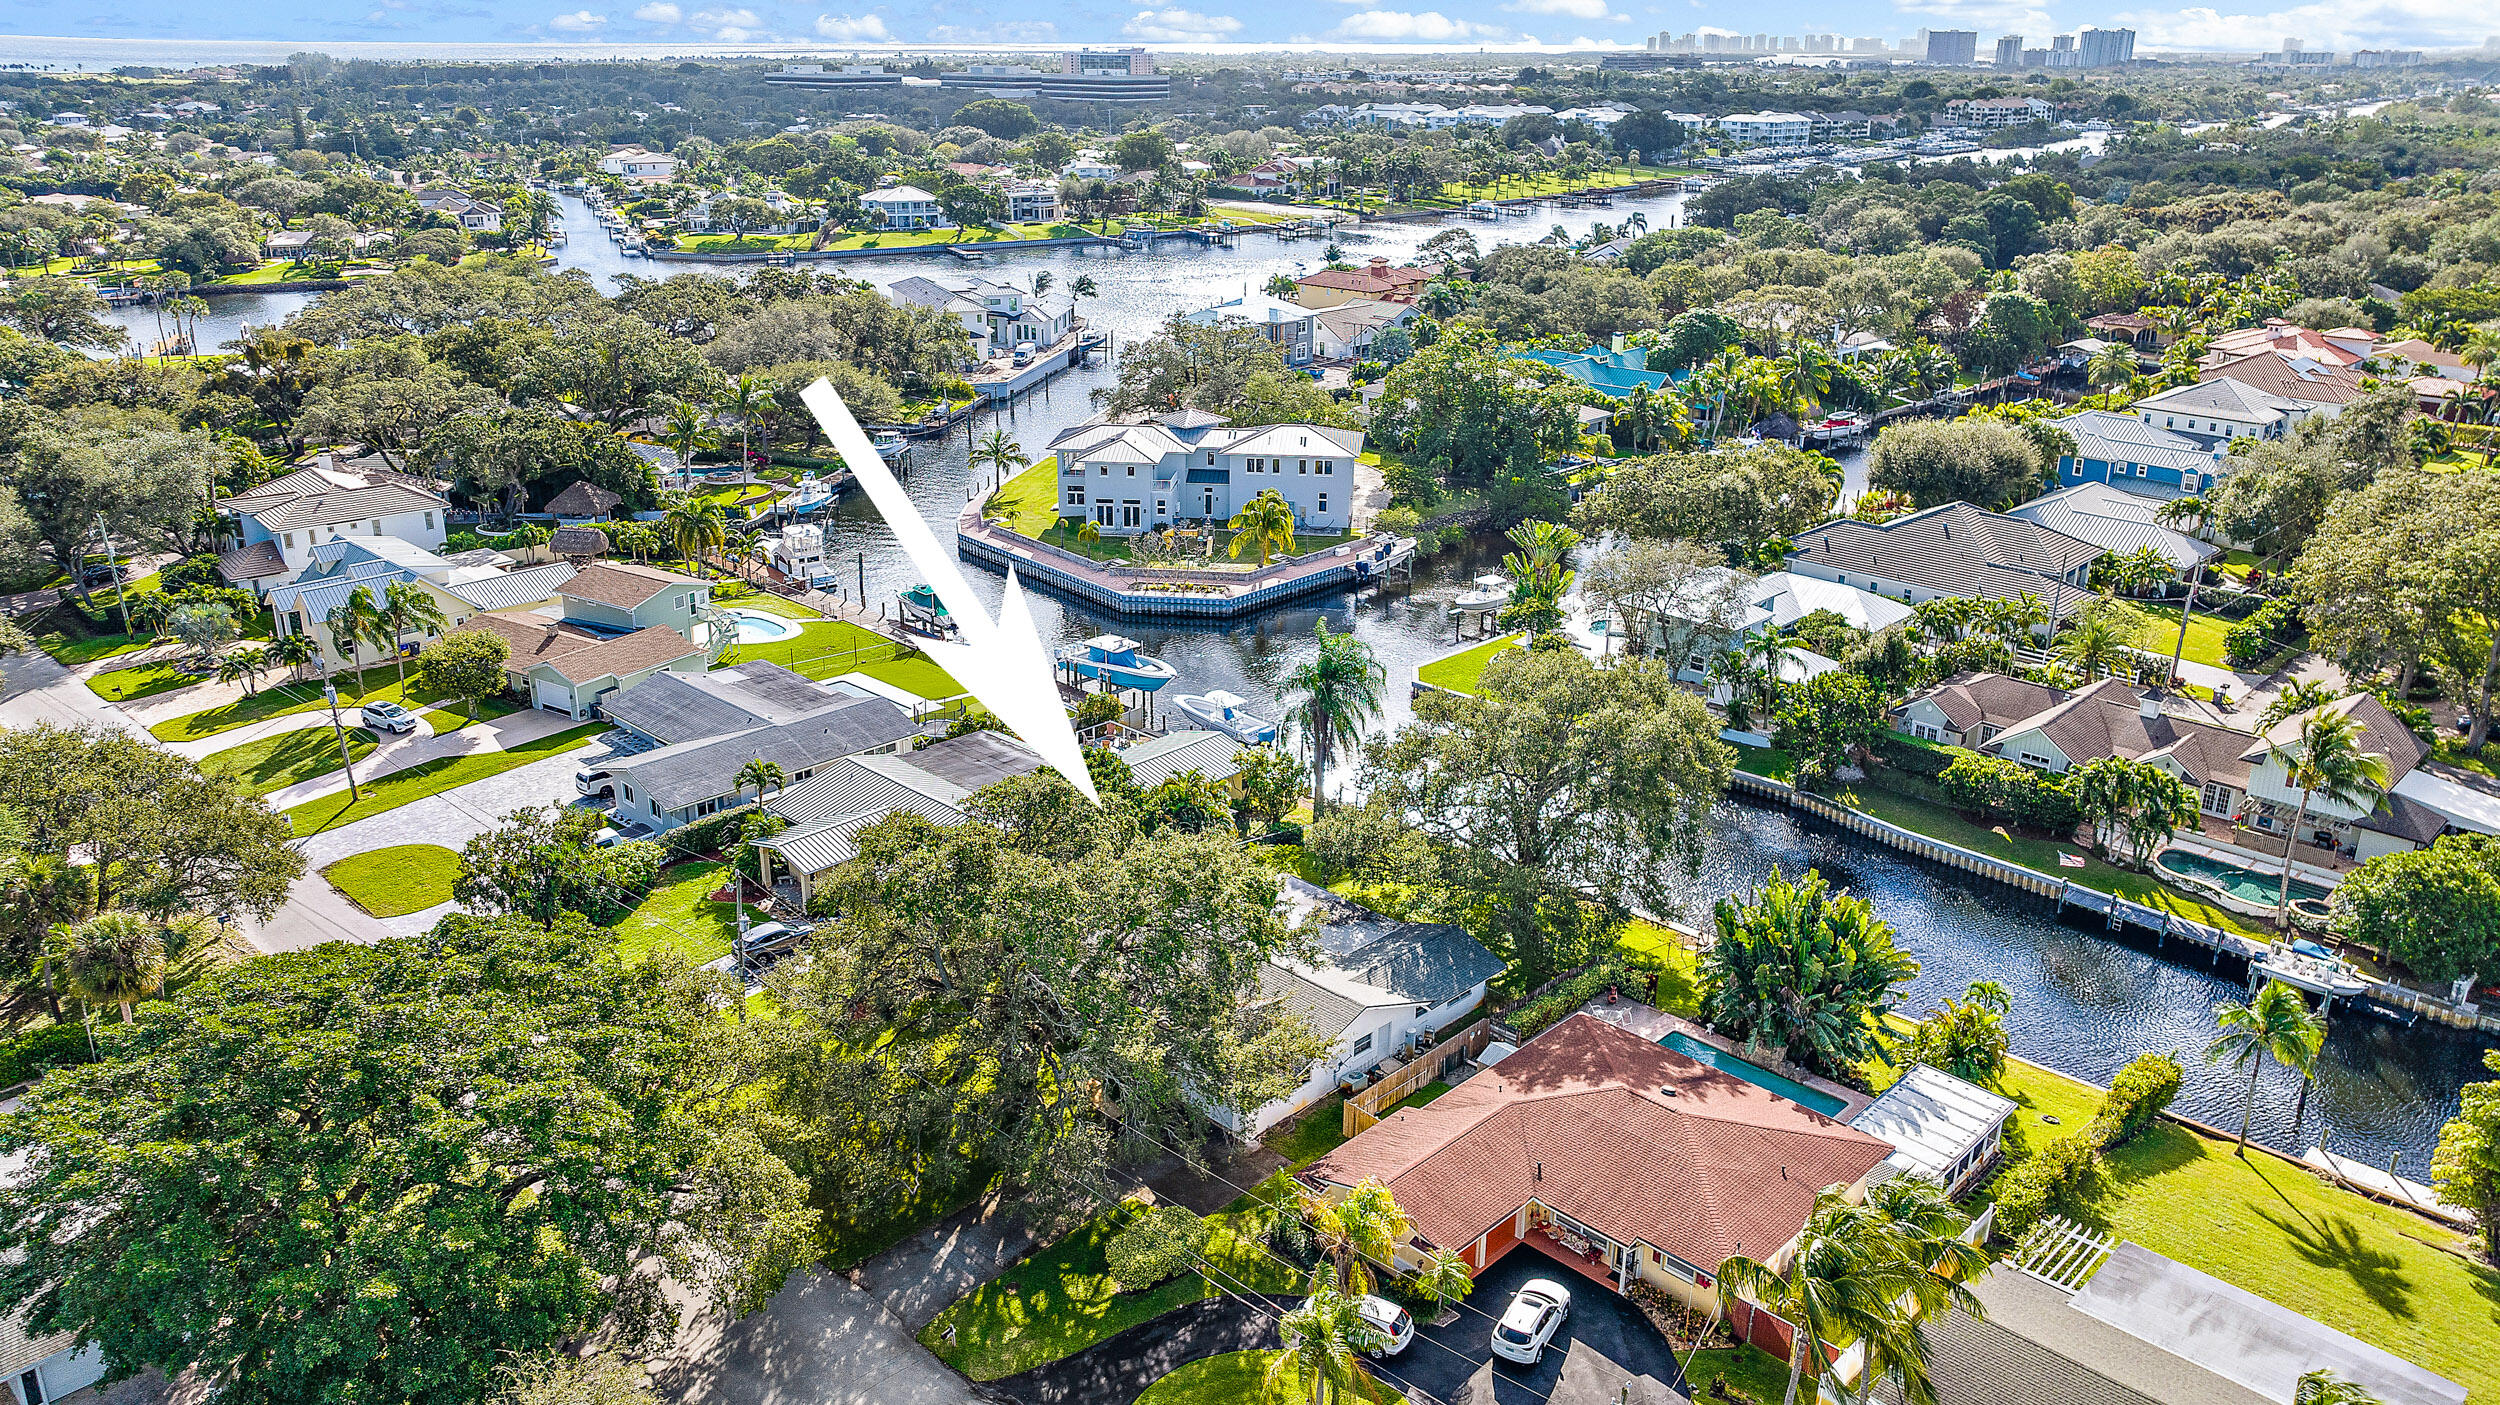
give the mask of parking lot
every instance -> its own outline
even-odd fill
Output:
[[[1418,1339],[1397,1356],[1374,1363],[1380,1377],[1411,1395],[1420,1393],[1444,1404],[1459,1398],[1463,1386],[1486,1362],[1493,1362],[1494,1399],[1501,1405],[1538,1405],[1554,1390],[1568,1346],[1575,1339],[1632,1371],[1676,1386],[1680,1378],[1668,1343],[1633,1304],[1548,1256],[1531,1243],[1522,1243],[1481,1274],[1457,1321],[1443,1327],[1419,1326]],[[1488,1343],[1492,1326],[1521,1284],[1540,1276],[1560,1284],[1572,1294],[1569,1315],[1537,1366],[1527,1367],[1494,1358]]]

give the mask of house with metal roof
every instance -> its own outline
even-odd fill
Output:
[[[822,766],[812,776],[772,795],[763,808],[788,822],[781,832],[756,841],[768,885],[786,874],[793,898],[804,909],[811,901],[823,874],[856,856],[858,831],[905,811],[947,828],[967,822],[965,803],[976,792],[1002,780],[1040,770],[1044,764],[1039,755],[1009,734],[985,730],[931,743],[917,750],[853,756]]]
[[[575,568],[565,563],[511,570],[483,562],[457,562],[396,537],[329,540],[311,549],[305,566],[291,581],[270,585],[265,592],[277,637],[304,632],[314,638],[331,668],[359,667],[391,658],[390,645],[362,639],[349,640],[347,649],[327,623],[339,609],[360,597],[378,608],[392,585],[413,584],[428,596],[447,622],[443,634],[463,627],[472,616],[485,610],[535,608],[550,603]],[[400,648],[415,652],[440,637],[440,633],[419,627],[402,637]]]
[[[2159,520],[2162,501],[2122,490],[2104,482],[2083,481],[2012,508],[2006,515],[2039,524],[2122,557],[2147,548],[2159,554],[2175,572],[2183,574],[2223,554],[2223,547],[2175,530]]]
[[[2052,422],[2075,439],[2076,451],[2059,456],[2058,480],[2065,487],[2088,482],[2104,483],[2132,494],[2166,500],[2209,490],[2229,468],[2217,446],[2150,423],[2133,414],[2094,410],[2068,415]]]
[[[1237,756],[1245,744],[1230,735],[1203,729],[1177,729],[1147,739],[1114,744],[1115,753],[1128,766],[1133,779],[1140,787],[1151,788],[1172,777],[1194,770],[1207,782],[1224,785],[1238,774]]]
[[[813,681],[772,663],[748,662],[724,670],[655,672],[605,705],[604,713],[647,749],[619,758],[606,767],[616,780],[618,817],[654,830],[667,830],[742,803],[737,773],[752,760],[778,765],[789,786],[807,782],[828,764],[844,758],[906,749],[921,734],[917,722],[887,699]]]
[[[215,506],[224,523],[219,569],[228,582],[265,594],[271,586],[292,581],[316,559],[316,549],[328,543],[394,538],[431,552],[443,546],[448,534],[448,501],[427,479],[389,469],[377,460],[346,462],[327,452],[287,474],[221,500]]]
[[[2317,404],[2288,398],[2236,379],[2217,378],[2159,392],[2136,402],[2131,411],[2144,424],[2174,431],[2209,446],[2222,445],[2235,438],[2280,439],[2297,424],[2320,413]]]
[[[1228,520],[1262,491],[1274,490],[1293,507],[1298,530],[1339,534],[1352,529],[1355,470],[1365,440],[1362,432],[1306,423],[1227,428],[1219,416],[1196,410],[1177,410],[1140,422],[1094,421],[1062,431],[1049,444],[1060,468],[1060,517],[1091,520],[1107,535],[1133,535],[1190,520]]]
[[[2015,599],[2037,595],[2048,606],[2052,632],[2066,610],[2089,593],[2089,574],[2102,549],[2048,527],[1956,501],[1880,523],[1838,518],[1796,536],[1786,562],[1789,572],[1840,583],[1913,605],[1940,598]]]
[[[1982,1179],[2001,1153],[2003,1129],[2019,1107],[2012,1100],[1924,1063],[1917,1063],[1849,1122],[1852,1127],[1892,1144],[1894,1151],[1869,1178],[1872,1183],[1898,1176],[1921,1176],[1957,1197]]]
[[[1534,348],[1522,349],[1510,354],[1554,367],[1584,385],[1613,398],[1628,398],[1635,388],[1645,388],[1656,394],[1673,382],[1670,373],[1646,369],[1646,349],[1629,346],[1619,335],[1612,346],[1593,344],[1578,353]]]

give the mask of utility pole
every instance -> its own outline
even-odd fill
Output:
[[[127,592],[123,587],[117,559],[108,526],[99,512],[96,518],[98,531],[101,536],[112,574],[122,626],[122,633],[127,637],[132,631],[128,609]]]
[[[335,736],[342,759],[343,768],[350,787],[352,801],[361,801],[361,792],[352,769],[352,758],[338,710],[338,701],[335,686],[327,676],[326,663],[324,669],[324,695],[329,708]]]

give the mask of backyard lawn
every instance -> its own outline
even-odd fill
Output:
[[[1418,679],[1429,685],[1472,696],[1476,691],[1486,666],[1497,653],[1522,645],[1523,635],[1511,634],[1490,640],[1463,651],[1430,661],[1418,670]]]
[[[2239,1159],[2231,1145],[2167,1121],[2107,1156],[2107,1182],[2087,1218],[2095,1227],[2223,1279],[2467,1385],[2475,1400],[2500,1396],[2500,1358],[2487,1348],[2500,1338],[2500,1274],[2469,1259],[2463,1238],[2415,1215],[2342,1191],[2288,1161],[2258,1151]],[[2024,1106],[2017,1122],[2031,1147],[2084,1126],[2100,1103],[2102,1090],[2035,1066],[2015,1061],[2000,1088]],[[2042,1123],[2043,1114],[2060,1118],[2058,1127]]]
[[[108,701],[119,702],[153,696],[191,686],[201,682],[206,675],[185,671],[179,666],[190,657],[186,654],[96,674],[87,681],[90,689]]]
[[[621,955],[634,961],[655,950],[668,949],[699,965],[729,954],[737,928],[735,904],[711,901],[710,895],[723,883],[729,865],[718,862],[687,862],[668,867],[640,905],[611,929]]]
[[[264,795],[312,779],[338,772],[342,766],[337,736],[329,727],[318,727],[278,733],[210,755],[199,763],[203,773],[233,777],[245,794]],[[345,732],[350,755],[359,761],[379,744],[373,732],[351,726]]]
[[[320,681],[316,676],[299,682],[273,684],[233,702],[157,723],[150,730],[160,741],[175,742],[194,740],[275,717],[325,710]],[[412,669],[404,694],[395,668],[379,664],[354,675],[342,673],[335,677],[343,716],[369,701],[396,701],[421,709],[445,703],[441,696],[420,687]],[[480,701],[478,708],[480,718],[504,716],[515,710],[516,705],[500,698]],[[451,724],[466,712],[463,703],[448,703],[455,716],[436,723],[436,733],[457,729]]]
[[[482,752],[433,760],[401,770],[362,785],[363,800],[356,800],[345,790],[286,810],[296,837],[304,837],[388,811],[442,792],[568,752],[609,727],[604,723],[590,723],[526,742],[510,750]]]
[[[387,918],[421,911],[452,899],[460,856],[448,848],[430,844],[408,844],[379,849],[343,858],[320,871],[336,890],[374,917]]]
[[[977,1381],[996,1380],[1066,1356],[1182,1304],[1217,1295],[1220,1290],[1194,1269],[1143,1291],[1121,1293],[1110,1278],[1103,1250],[1133,1210],[1125,1206],[1101,1213],[1053,1245],[1038,1249],[995,1279],[954,1302],[922,1331],[919,1340],[952,1366]],[[1234,1208],[1208,1218],[1217,1228],[1203,1255],[1234,1288],[1283,1294],[1301,1288],[1300,1276],[1264,1249],[1264,1230],[1274,1211],[1266,1201],[1287,1192],[1281,1175],[1264,1183]]]
[[[2229,668],[2225,647],[2225,635],[2234,622],[2199,611],[2189,619],[2183,656],[2186,660],[2223,668]],[[2157,654],[2167,654],[2179,644],[2179,608],[2166,603],[2132,602],[2154,618],[2157,627],[2151,639],[2141,646]]]
[[[751,608],[805,621],[800,632],[792,638],[734,646],[722,661],[724,666],[750,661],[772,662],[817,681],[857,671],[935,702],[960,695],[964,688],[924,655],[895,658],[898,647],[893,640],[847,621],[827,620],[796,606],[761,596],[733,601],[738,608]]]
[[[1058,472],[1055,455],[1047,455],[1001,486],[984,504],[984,515],[1020,535],[1037,539],[1057,522],[1059,497]]]

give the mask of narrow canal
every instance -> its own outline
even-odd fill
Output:
[[[1807,829],[1786,811],[1732,800],[1721,807],[1706,863],[1682,909],[1686,926],[1705,926],[1715,897],[1748,890],[1776,864],[1792,874],[1809,866],[1874,902],[1924,968],[1905,1005],[1913,1015],[1978,978],[1998,980],[2014,996],[2010,1026],[2016,1054],[2100,1084],[2140,1052],[2178,1050],[2188,1074],[2180,1112],[2236,1129],[2245,1079],[2203,1063],[2215,1002],[2241,994],[2235,971],[2209,972],[2200,955],[2174,959],[2074,926],[2004,889],[1931,868],[1851,835]],[[1124,620],[1036,592],[1035,620],[1054,643],[1108,631],[1130,635],[1180,670],[1175,692],[1225,688],[1264,705],[1311,651],[1315,623],[1365,639],[1387,671],[1383,726],[1409,718],[1406,687],[1417,666],[1452,646],[1448,601],[1504,551],[1499,540],[1475,540],[1420,565],[1412,590],[1317,597],[1224,626],[1187,626]],[[2424,1179],[2439,1126],[2455,1114],[2462,1085],[2481,1077],[2481,1040],[2423,1022],[2407,1030],[2355,1011],[2336,1019],[2302,1122],[2292,1120],[2298,1079],[2270,1068],[2257,1094],[2256,1138],[2296,1154],[2322,1137],[2337,1151]],[[1062,288],[1090,273],[1102,290],[1079,310],[1125,342],[1151,334],[1166,316],[1258,290],[1272,274],[1318,267],[1322,244],[1250,236],[1236,249],[1048,250],[990,257],[979,266],[929,259],[876,260],[835,266],[881,287],[908,276],[966,274],[1027,285],[1047,270]],[[1113,381],[1110,367],[1076,369],[972,429],[1006,428],[1036,458],[1056,433],[1093,415],[1090,392]],[[852,497],[826,523],[847,581],[864,574],[872,603],[915,581],[868,504]],[[941,532],[978,485],[968,464],[967,434],[918,444],[908,482],[913,498]],[[1470,224],[1480,243],[1540,238],[1557,222],[1574,233],[1642,211],[1652,228],[1666,228],[1682,201],[1670,198]],[[571,239],[559,259],[611,287],[617,275],[664,276],[690,266],[622,257],[577,199],[563,199]],[[206,340],[213,346],[243,324],[279,321],[310,298],[297,294],[219,298]],[[1344,236],[1347,257],[1403,260],[1444,224],[1379,224]],[[966,572],[993,607],[1003,578],[973,567]],[[134,336],[150,335],[146,309],[123,309]],[[1863,486],[1863,458],[1849,461],[1851,492]]]

